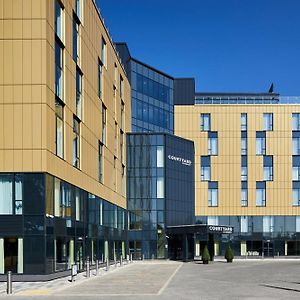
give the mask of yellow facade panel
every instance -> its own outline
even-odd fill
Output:
[[[193,122],[189,124],[186,120],[200,120],[201,113],[211,113],[211,131],[218,131],[218,156],[211,156],[211,181],[219,181],[219,205],[215,208],[207,208],[207,183],[202,183],[196,160],[195,182],[196,188],[196,214],[220,215],[294,215],[298,208],[292,207],[292,112],[300,112],[300,107],[296,105],[284,105],[277,104],[273,105],[209,105],[175,106],[175,134],[194,141],[196,153],[196,158],[207,154],[207,134],[200,131],[199,123]],[[267,183],[266,207],[256,207],[256,181],[263,181],[263,157],[256,154],[256,131],[263,131],[263,116],[265,112],[273,113],[273,131],[266,132],[266,155],[273,155],[273,181]],[[248,128],[247,132],[248,186],[248,207],[241,207],[241,125],[240,121],[241,113],[247,113]]]

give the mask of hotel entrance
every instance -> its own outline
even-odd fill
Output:
[[[229,234],[233,233],[233,227],[224,225],[220,226],[200,224],[191,224],[193,225],[169,226],[166,231],[168,243],[168,255],[169,259],[180,260],[187,261],[195,258],[195,256],[201,256],[204,246],[207,245],[212,261],[214,256],[219,254],[219,243],[215,241],[215,237],[221,234]]]

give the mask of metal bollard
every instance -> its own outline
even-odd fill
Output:
[[[90,276],[90,261],[88,256],[87,258],[86,273],[86,277],[89,278]]]
[[[102,253],[102,257],[101,262],[104,263],[104,258]]]
[[[129,255],[127,253],[126,258],[126,264],[130,263],[129,262]]]
[[[99,262],[97,258],[96,261],[96,275],[95,273],[96,276],[99,275]]]
[[[71,268],[71,282],[74,282],[77,274],[77,265],[75,264],[73,264]]]
[[[117,268],[117,261],[115,256],[114,261],[115,268]]]
[[[120,266],[123,266],[123,259],[121,254],[120,259]]]
[[[134,262],[133,261],[132,252],[130,255],[130,263]]]
[[[109,266],[110,268],[109,262],[109,258],[107,258],[106,263],[106,271],[109,271]]]
[[[12,273],[13,272],[9,271],[7,273],[7,294],[12,294]]]
[[[154,254],[152,254],[152,260],[154,260]]]
[[[142,258],[143,262],[145,259],[145,255],[143,253]]]

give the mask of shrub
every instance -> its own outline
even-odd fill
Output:
[[[210,260],[210,255],[208,250],[207,245],[205,245],[202,256],[202,260],[204,264],[208,264],[209,260]]]
[[[226,258],[227,262],[232,262],[234,257],[234,255],[233,251],[230,246],[229,244],[226,249],[225,256],[225,260]]]

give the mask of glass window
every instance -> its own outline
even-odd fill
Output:
[[[64,157],[64,105],[60,100],[56,99],[55,102],[56,122],[56,155],[62,158]]]
[[[79,61],[80,43],[80,37],[79,32],[80,28],[80,24],[77,18],[73,16],[73,59],[78,65]]]
[[[164,198],[164,178],[162,177],[158,177],[157,180],[157,198]]]
[[[81,71],[77,68],[76,69],[76,114],[79,119],[81,119],[82,109],[82,75]]]
[[[263,216],[263,231],[264,233],[268,233],[273,232],[274,228],[274,217],[272,216]]]
[[[99,140],[98,147],[98,177],[100,182],[103,183],[103,145]]]
[[[241,138],[241,155],[247,155],[247,138]]]
[[[207,225],[219,225],[219,220],[218,216],[208,216],[207,219]]]
[[[56,0],[55,3],[55,32],[57,37],[62,41],[63,39],[63,8],[60,1]]]
[[[241,233],[248,233],[248,217],[246,216],[241,216],[240,219],[240,223],[241,229],[240,227]]]
[[[246,166],[242,166],[241,169],[241,181],[247,181],[247,167]]]
[[[201,181],[210,181],[211,179],[211,170],[210,166],[201,166]]]
[[[265,137],[256,137],[256,155],[265,155],[266,153],[266,141]]]
[[[63,48],[62,44],[57,41],[55,43],[55,94],[58,98],[63,99]]]
[[[57,178],[55,178],[54,181],[54,214],[56,217],[60,217],[61,216],[60,203],[60,196],[61,183],[59,179]]]
[[[159,168],[163,168],[164,166],[164,147],[162,146],[157,146],[157,167]]]
[[[9,214],[13,214],[13,177],[9,175],[0,175],[0,200],[1,198],[0,205],[0,214],[6,215]]]
[[[204,131],[210,131],[211,125],[210,114],[201,114],[201,130]]]
[[[208,155],[218,155],[218,138],[216,137],[209,137],[208,140]]]
[[[104,38],[102,38],[101,47],[101,59],[102,63],[106,68],[107,66],[106,55],[107,57],[106,53],[107,49],[106,51],[106,40],[105,42]]]
[[[208,191],[208,206],[211,207],[217,207],[218,205],[218,189],[213,188],[209,188]]]
[[[102,142],[105,146],[106,142],[106,129],[107,125],[106,127],[107,119],[107,110],[103,103],[102,105]]]
[[[124,130],[125,126],[125,105],[123,101],[121,99],[121,129]]]
[[[122,76],[120,74],[120,95],[121,99],[123,99],[124,93],[124,81]]]
[[[295,155],[300,155],[300,138],[296,137],[293,137],[292,140],[292,154]]]
[[[292,116],[292,130],[295,131],[300,131],[300,113],[293,113]]]
[[[272,131],[273,129],[273,114],[271,113],[264,113],[263,116],[263,125],[264,131]]]
[[[264,166],[263,175],[263,180],[268,181],[273,181],[273,166]]]
[[[82,6],[81,0],[75,0],[75,8],[76,14],[79,19],[81,19],[81,11],[82,7],[81,4]]]
[[[292,180],[299,181],[300,179],[300,166],[294,166],[292,172]]]
[[[241,116],[241,131],[247,131],[247,115],[246,113],[242,113]]]
[[[73,120],[73,166],[77,167],[78,169],[80,166],[80,122],[74,115]]]
[[[296,232],[300,232],[300,216],[296,216]]]
[[[257,182],[256,185],[256,206],[260,206],[265,207],[266,205],[266,194],[265,183]]]
[[[122,163],[121,178],[121,183],[122,195],[125,195],[125,167]]]
[[[247,189],[243,188],[241,191],[241,206],[243,207],[247,207],[248,205],[248,193]]]
[[[75,212],[76,221],[83,221],[83,200],[82,198],[80,189],[76,188],[75,191],[75,202],[76,214]]]
[[[122,163],[123,161],[123,148],[124,138],[124,134],[122,130],[120,130],[120,159]]]
[[[103,225],[103,202],[102,200],[98,200],[100,201],[99,206],[99,225]]]
[[[300,189],[293,188],[292,194],[293,196],[293,206],[300,206]]]
[[[103,75],[102,72],[102,63],[99,59],[98,62],[98,97],[101,98],[102,98],[102,85],[103,87],[102,80]]]

